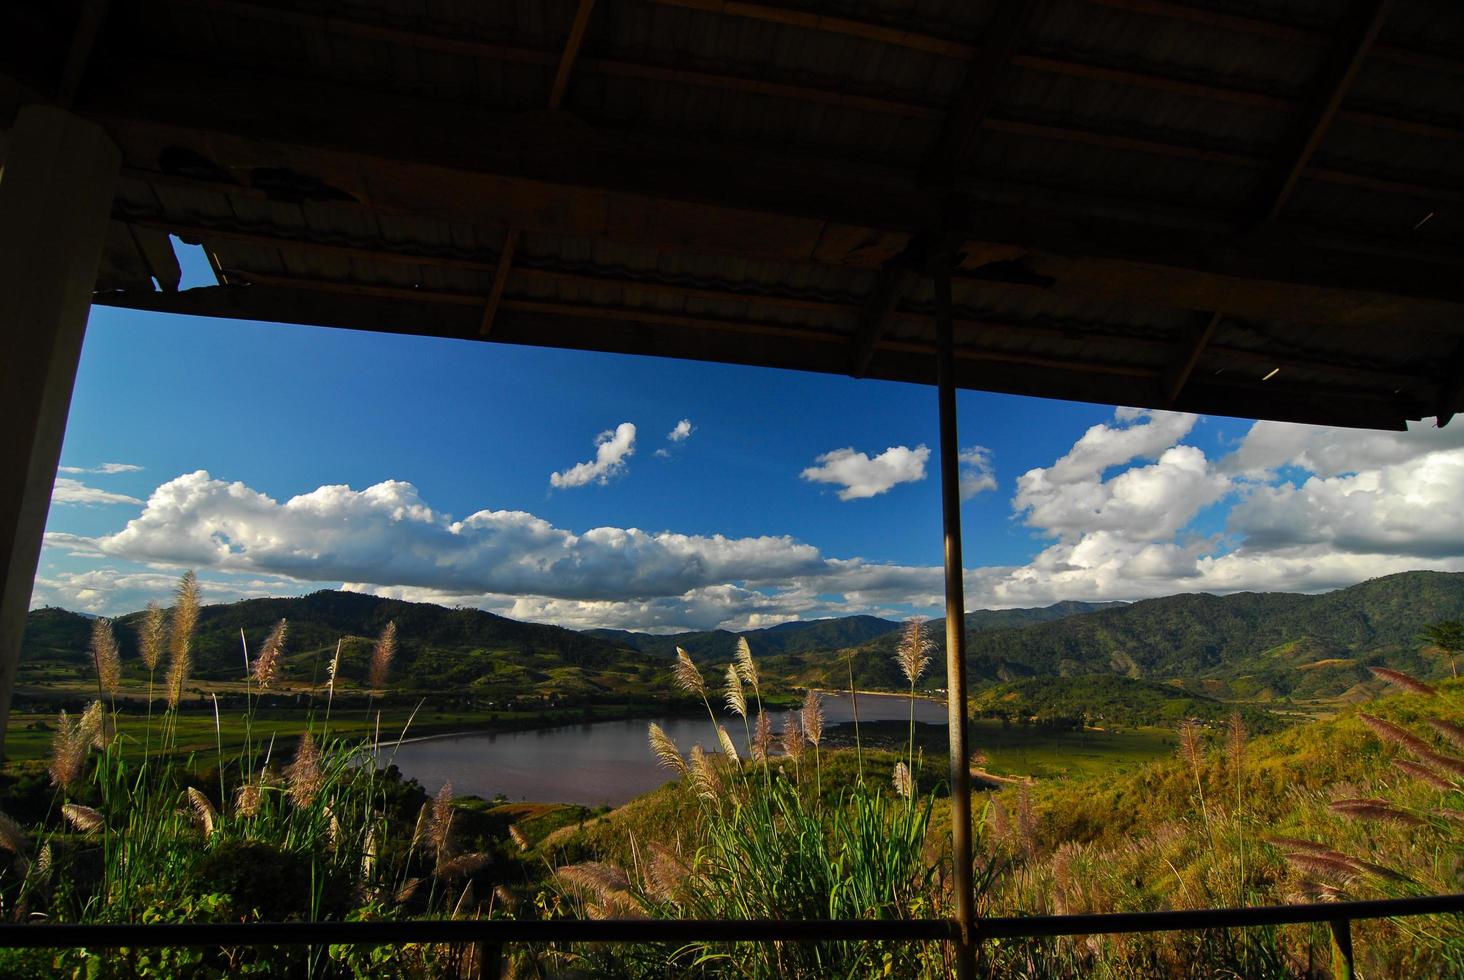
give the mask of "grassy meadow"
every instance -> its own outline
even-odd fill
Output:
[[[284,618],[255,640],[231,676],[191,676],[199,600],[191,574],[181,584],[173,607],[134,618],[135,658],[124,660],[111,622],[94,621],[83,669],[59,644],[32,683],[31,703],[53,699],[60,709],[13,716],[0,786],[0,913],[9,921],[94,922],[385,920],[425,917],[910,918],[953,915],[946,731],[889,720],[831,728],[815,690],[793,703],[787,685],[739,636],[726,663],[699,664],[682,649],[661,671],[678,700],[617,696],[605,703],[544,698],[422,698],[393,684],[401,641],[392,619],[370,641],[353,640],[349,678],[342,650],[310,635],[307,675]],[[1464,891],[1464,681],[1431,681],[1370,664],[1371,685],[1331,701],[1226,703],[1179,688],[1107,674],[995,682],[976,691],[970,728],[978,904],[982,914],[1025,915],[1215,907]],[[400,773],[361,765],[375,741],[467,730],[529,728],[599,718],[666,714],[668,707],[702,713],[706,737],[680,746],[651,724],[645,756],[665,768],[666,785],[616,809],[457,798],[449,784],[433,798]],[[1320,929],[1294,927],[982,944],[979,976],[1047,978],[1163,976],[1328,978],[1338,975]],[[955,967],[944,944],[693,944],[608,949],[552,943],[511,948],[507,968],[512,977],[949,977]],[[464,976],[477,970],[472,948],[421,944],[387,948],[0,951],[0,975],[17,977]],[[1360,976],[1464,976],[1464,922],[1444,916],[1356,926]],[[889,665],[910,694],[928,682],[932,645],[919,626],[906,627]],[[793,707],[774,731],[771,708]]]

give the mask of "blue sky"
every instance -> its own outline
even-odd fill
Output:
[[[935,399],[932,388],[782,371],[277,325],[187,318],[96,308],[88,329],[34,601],[115,614],[160,597],[181,568],[197,568],[213,600],[341,587],[480,608],[569,625],[662,629],[748,626],[823,615],[938,613],[940,539]],[[1254,588],[1325,589],[1408,567],[1461,568],[1464,444],[1459,425],[1389,435],[1127,410],[962,391],[958,401],[961,448],[986,450],[964,470],[975,491],[963,506],[970,606],[1039,605],[1065,598],[1132,599],[1178,591]]]

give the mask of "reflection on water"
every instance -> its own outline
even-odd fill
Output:
[[[500,793],[512,800],[553,801],[591,805],[619,805],[668,781],[669,773],[658,767],[647,745],[647,724],[655,720],[685,752],[698,743],[714,747],[717,737],[705,715],[700,721],[694,718],[668,718],[597,722],[518,732],[429,739],[381,748],[381,762],[395,761],[405,776],[417,779],[429,793],[435,793],[445,781],[452,781],[455,793],[490,798]],[[858,699],[860,721],[907,720],[910,705],[907,698],[865,695]],[[852,707],[847,696],[825,695],[826,724],[832,726],[852,721]],[[946,724],[944,704],[917,698],[914,704],[916,723]],[[741,748],[743,737],[735,716],[723,720]],[[775,731],[781,728],[782,719],[774,715]]]

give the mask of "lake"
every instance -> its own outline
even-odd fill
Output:
[[[449,780],[456,794],[491,798],[500,793],[511,800],[617,806],[663,785],[672,775],[658,766],[647,743],[647,725],[657,722],[685,753],[700,741],[704,748],[715,747],[717,738],[709,720],[705,717],[654,718],[597,722],[506,733],[474,733],[409,741],[380,749],[381,762],[395,762],[405,776],[415,779],[432,795]],[[911,699],[898,696],[860,695],[858,702],[860,721],[907,720]],[[824,708],[827,728],[852,722],[852,708],[847,695],[825,695]],[[946,725],[944,703],[915,698],[916,723]],[[742,752],[745,740],[741,720],[727,714],[722,720]],[[775,733],[783,727],[780,713],[773,713]]]

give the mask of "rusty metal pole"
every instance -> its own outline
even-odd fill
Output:
[[[974,975],[974,914],[971,795],[966,733],[967,695],[965,664],[964,594],[959,483],[959,471],[949,253],[941,249],[931,258],[936,302],[937,374],[940,431],[939,439],[944,540],[946,619],[946,646],[953,861],[957,916],[962,934],[957,947],[957,976],[966,980]]]

